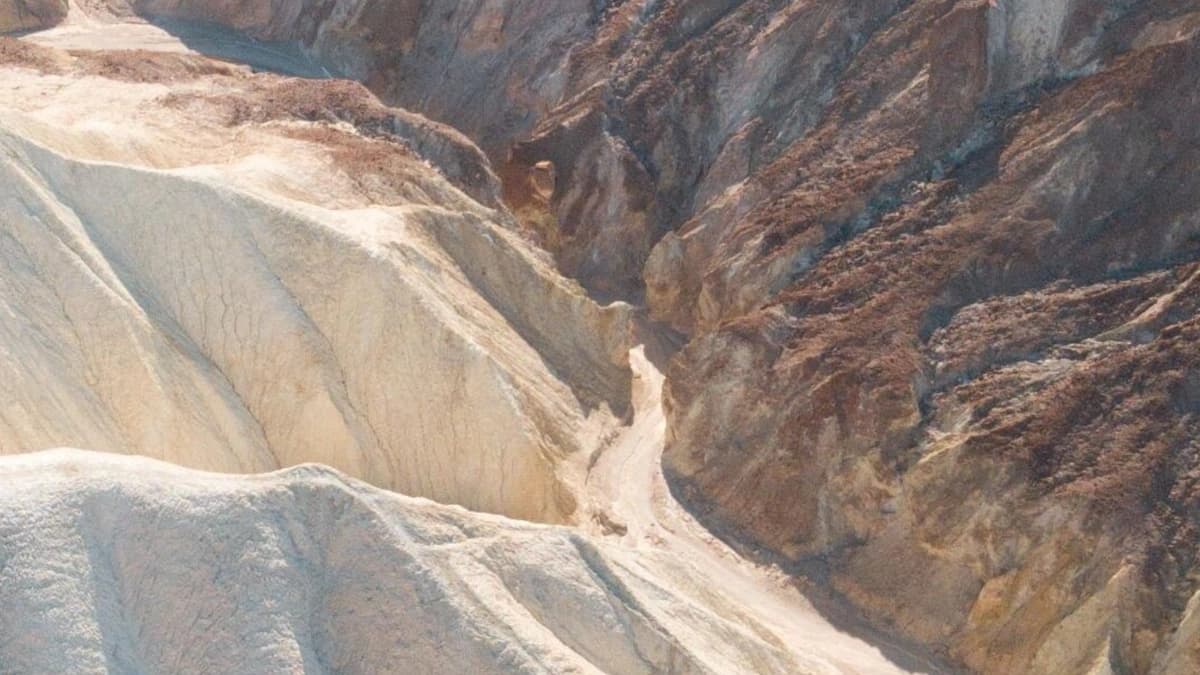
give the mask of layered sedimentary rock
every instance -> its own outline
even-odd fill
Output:
[[[825,561],[839,590],[881,624],[944,650],[953,659],[981,671],[1190,670],[1195,514],[1189,479],[1194,471],[1194,261],[1200,258],[1195,184],[1199,6],[1189,2],[923,1],[888,3],[690,2],[612,2],[557,69],[572,80],[522,137],[514,134],[507,156],[493,146],[508,203],[568,273],[599,295],[646,299],[652,314],[692,337],[668,373],[669,445],[664,463],[682,493],[730,535],[788,559]],[[512,25],[497,20],[485,54],[510,59]]]
[[[0,658],[9,672],[187,672],[266,673],[302,671],[369,673],[404,671],[427,673],[637,673],[796,672],[782,650],[748,628],[728,622],[729,607],[696,603],[664,586],[622,548],[590,540],[575,531],[490,517],[378,490],[323,467],[305,466],[260,476],[236,477],[190,471],[148,459],[61,450],[0,459],[0,580]]]
[[[504,202],[526,233],[595,296],[645,300],[650,312],[690,340],[666,374],[668,442],[664,465],[678,492],[724,534],[773,558],[823,566],[837,591],[881,627],[932,646],[954,661],[981,672],[1193,672],[1197,667],[1196,508],[1199,204],[1200,5],[1189,0],[918,0],[876,3],[697,0],[544,3],[342,1],[292,4],[165,1],[114,11],[217,21],[267,40],[297,40],[328,69],[359,79],[385,99],[456,127],[481,145],[497,176],[465,180],[482,161],[469,151],[429,160],[473,198],[468,211],[485,223],[507,219],[483,207]],[[590,341],[592,319],[562,346],[553,331],[573,327],[506,299],[528,257],[495,256],[477,230],[524,250],[510,229],[433,228],[438,251],[451,251],[462,277],[543,360],[515,391],[525,396],[549,383],[552,415],[527,413],[504,419],[580,420],[595,399],[620,410],[621,367],[593,384],[574,355],[610,364],[612,340]],[[302,104],[312,92],[270,91],[245,107],[220,97],[171,99],[173,107],[259,132],[298,117],[329,135],[405,135],[399,112],[383,125],[370,111],[330,115]],[[347,192],[387,202],[389,192],[372,179]],[[80,158],[84,142],[58,147],[53,156]],[[591,307],[580,294],[554,294],[567,306]],[[66,184],[47,158],[35,170]],[[139,279],[136,298],[153,297],[153,285]],[[42,56],[42,69],[61,67],[62,56]],[[205,334],[172,317],[184,334]]]
[[[323,462],[375,484],[452,503],[537,520],[568,521],[576,510],[572,477],[594,447],[595,430],[628,413],[627,312],[621,305],[599,308],[521,239],[497,200],[499,186],[483,155],[460,134],[408,113],[384,107],[358,84],[267,76],[188,54],[108,51],[71,53],[10,40],[0,45],[7,96],[0,104],[1,307],[0,365],[6,385],[0,399],[0,451],[10,453],[63,445],[145,454],[209,470],[263,471],[304,462]]]
[[[698,336],[671,368],[668,385],[673,437],[665,461],[684,492],[730,532],[792,559],[822,558],[839,590],[877,619],[983,672],[1190,671],[1197,637],[1188,627],[1193,593],[1197,409],[1191,402],[1198,354],[1195,261],[1200,255],[1197,190],[1196,77],[1200,48],[1182,8],[1150,5],[1127,11],[1014,3],[946,9],[915,3],[858,56],[866,80],[888,83],[864,111],[865,83],[850,73],[821,124],[769,168],[662,243],[647,269],[652,301],[667,301],[661,315]],[[907,27],[902,43],[919,47],[906,59],[887,48],[886,37]]]

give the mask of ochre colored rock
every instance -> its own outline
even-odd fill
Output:
[[[346,191],[345,199],[422,206],[424,234],[413,256],[454,258],[456,279],[514,327],[488,347],[529,356],[486,362],[554,396],[533,395],[509,428],[521,440],[561,437],[601,401],[619,415],[627,373],[613,357],[620,339],[586,337],[621,320],[540,272],[510,281],[526,264],[548,265],[513,233],[519,227],[595,297],[637,301],[688,341],[667,370],[665,470],[677,491],[715,529],[772,559],[823,566],[834,588],[879,627],[926,645],[960,665],[984,673],[1194,672],[1200,650],[1200,500],[1200,359],[1200,6],[1193,0],[953,0],[789,2],[770,0],[652,0],[543,2],[331,0],[293,4],[148,0],[137,11],[216,21],[271,40],[293,40],[381,98],[459,130],[463,137],[385,110],[351,85],[263,84],[243,106],[216,95],[174,98],[178,108],[253,128],[280,126],[298,140],[349,136],[330,166],[366,159],[380,178]],[[35,167],[99,202],[125,185],[88,181],[65,150],[39,154]],[[168,306],[184,334],[207,336],[187,298],[157,297],[149,273],[135,266],[135,289]],[[374,156],[365,149],[407,132],[422,137],[406,146],[441,171],[396,170],[393,144]],[[572,307],[583,329],[566,329],[512,298],[532,287],[547,307]],[[402,174],[436,190],[436,198],[394,192]],[[336,263],[298,244],[295,264],[322,269]],[[340,318],[326,284],[313,284],[313,303]],[[64,68],[58,55],[25,54],[42,69]],[[322,391],[337,375],[296,383],[297,392]],[[499,233],[512,255],[491,256],[486,237]],[[334,296],[372,297],[373,282]],[[464,196],[455,216],[432,207]],[[499,401],[509,388],[481,388]],[[503,202],[513,219],[486,207]],[[62,124],[51,114],[37,130]],[[366,417],[389,425],[395,414]]]

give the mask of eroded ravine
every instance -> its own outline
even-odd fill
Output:
[[[645,355],[645,344],[632,349],[634,420],[602,453],[587,475],[587,494],[596,513],[590,529],[600,536],[619,537],[624,546],[640,552],[649,563],[682,571],[663,575],[679,583],[680,593],[704,597],[718,594],[769,632],[790,652],[800,671],[819,673],[875,673],[934,672],[932,664],[917,665],[915,672],[888,659],[877,646],[840,630],[823,617],[796,587],[793,577],[746,559],[702,526],[675,498],[664,479],[661,460],[666,426],[662,405],[663,374]],[[923,664],[922,659],[903,652],[906,665]]]
[[[348,545],[329,535],[347,509],[390,498],[350,479],[307,470],[246,481],[220,477],[172,508],[170,484],[192,482],[193,474],[55,453],[6,474],[54,486],[52,500],[25,486],[0,516],[0,591],[30,609],[0,617],[0,649],[79,640],[99,662],[155,654],[139,627],[160,609],[121,592],[165,577],[139,563],[108,510],[175,511],[194,531],[236,534],[188,547],[146,524],[184,579],[191,554],[205,578],[238,579],[240,552],[309,582],[286,610],[209,608],[249,635],[271,634],[283,670],[301,661],[331,670],[420,652],[431,670],[746,672],[892,668],[875,648],[839,634],[777,575],[746,564],[674,503],[670,490],[739,550],[806,571],[873,626],[973,672],[1177,674],[1200,673],[1200,127],[1200,9],[1195,0],[826,0],[558,0],[0,0],[0,33],[58,26],[0,44],[0,455],[62,445],[163,458],[193,468],[250,474],[315,461],[387,489],[564,528],[547,528],[433,507],[360,512],[371,526]],[[354,644],[305,617],[341,617],[317,601],[358,608],[370,594],[323,592],[343,569],[395,589],[415,580],[418,600],[383,608],[392,635],[432,626],[419,642]],[[645,311],[685,343],[659,379],[631,349],[635,315]],[[166,656],[204,671],[199,641],[167,624]],[[338,553],[378,541],[365,561],[420,571],[414,578],[350,564]],[[219,23],[152,26],[138,15]],[[230,599],[263,591],[250,582],[229,584]],[[445,644],[461,647],[464,660],[437,661]],[[108,617],[95,625],[72,625],[58,616]],[[142,469],[166,483],[118,479]],[[63,596],[60,614],[35,610]],[[59,548],[72,557],[40,567]]]
[[[631,588],[606,598],[635,637],[608,653],[590,653],[600,632],[556,606],[537,609],[518,581],[504,580],[517,603],[475,589],[474,612],[496,612],[495,623],[472,628],[535,653],[522,663],[611,671],[904,673],[878,649],[833,627],[780,575],[752,565],[708,533],[674,500],[663,479],[662,376],[638,347],[631,352],[633,421],[620,427],[615,360],[626,310],[596,307],[504,228],[503,217],[477,204],[440,176],[407,176],[421,188],[411,195],[367,191],[352,180],[361,167],[331,165],[311,147],[356,131],[286,117],[240,126],[233,141],[207,121],[249,81],[214,66],[215,88],[191,69],[207,67],[184,45],[148,24],[70,24],[31,41],[103,55],[117,47],[183,55],[182,63],[137,55],[139,66],[53,51],[37,54],[52,65],[21,63],[6,75],[21,99],[2,114],[7,225],[5,308],[31,320],[4,335],[25,366],[11,364],[18,414],[8,413],[2,447],[7,453],[66,443],[119,452],[154,454],[191,467],[252,473],[319,460],[387,488],[532,520],[578,522],[602,554],[581,543],[580,585],[606,581],[606,564]],[[197,501],[235,504],[244,487],[151,465],[53,454],[11,465],[6,475],[102,500],[118,512],[167,498],[137,479],[102,488],[106,476],[143,472]],[[406,505],[413,513],[391,524],[397,547],[454,570],[444,586],[469,588],[476,570],[463,561],[441,562],[439,535],[413,539],[405,523],[451,518]],[[142,562],[100,567],[117,585],[144,582]],[[530,569],[576,535],[555,531],[552,544],[527,552]],[[281,666],[315,648],[291,638],[275,662]],[[98,630],[124,632],[127,619],[100,608]],[[182,79],[187,115],[178,116],[179,98],[161,104],[175,77]],[[103,110],[86,110],[101,77],[126,78],[104,86]],[[39,411],[33,381],[43,381],[58,407]],[[141,82],[146,66],[169,70],[183,64],[183,74]],[[133,614],[157,615],[137,597],[116,597]],[[27,423],[73,407],[69,425]],[[78,643],[80,664],[112,647]],[[508,549],[480,555],[504,575]],[[365,488],[351,487],[352,501],[390,502]],[[87,526],[122,541],[107,515]],[[324,507],[303,502],[294,518],[307,523]],[[85,556],[66,530],[56,549]],[[138,416],[148,395],[157,407],[152,425]],[[23,589],[0,585],[11,601],[33,602]],[[513,547],[538,538],[515,524]],[[15,528],[39,511],[16,509],[11,516]],[[168,653],[177,638],[163,636],[154,647]],[[485,655],[462,660],[460,667],[483,667]],[[162,553],[171,561],[196,555],[189,550]],[[277,97],[294,84],[269,81]],[[554,587],[550,580],[528,577],[534,588]],[[594,462],[585,472],[576,466],[593,451]],[[117,667],[137,668],[142,653]],[[298,554],[282,547],[288,566]],[[197,397],[207,408],[196,421]]]

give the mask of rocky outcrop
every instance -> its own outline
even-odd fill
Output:
[[[1194,411],[1175,403],[1189,381],[1190,342],[1173,338],[1195,314],[1178,300],[1193,291],[1189,265],[1198,258],[1194,192],[1197,25],[1194,3],[1024,2],[783,3],[782,1],[619,3],[603,14],[591,42],[580,45],[560,72],[583,74],[513,147],[499,170],[506,200],[567,272],[601,297],[644,297],[652,314],[693,338],[668,372],[669,445],[664,462],[681,493],[731,536],[793,561],[823,561],[839,590],[883,626],[938,647],[954,660],[986,672],[1186,669],[1164,656],[1186,654],[1190,582],[1189,543],[1175,533],[1194,527],[1185,493]],[[938,444],[990,434],[973,425],[1019,419],[1003,447],[1045,437],[1038,450],[969,453],[969,462]],[[1175,435],[1160,448],[1135,414],[1102,424],[1077,409],[1055,418],[1048,403],[1062,399],[1141,410]],[[1133,456],[1142,469],[1161,454],[1156,487],[1135,488],[1113,507],[1106,492],[1131,480],[1115,468]],[[1072,491],[1046,476],[1048,456],[1110,487]],[[1142,369],[1179,371],[1136,389],[1121,394],[1114,384]],[[1092,367],[1119,362],[1126,370],[1101,376]],[[917,580],[910,595],[896,590],[904,573]],[[1155,561],[1172,550],[1170,579]]]
[[[967,5],[946,13],[917,1],[861,51],[823,121],[776,162],[660,244],[647,268],[652,308],[696,337],[671,367],[667,383],[672,438],[664,461],[680,490],[730,535],[794,560],[822,560],[839,590],[881,624],[932,645],[979,672],[1185,672],[1196,639],[1189,631],[1196,512],[1191,494],[1198,415],[1189,402],[1196,350],[1195,262],[1200,254],[1194,179],[1199,138],[1186,120],[1195,115],[1200,46],[1178,7],[1050,7],[1051,3]],[[885,38],[908,27],[909,58],[891,51]],[[866,81],[887,81],[874,106],[862,107]],[[948,46],[969,51],[966,62],[938,65]]]
[[[538,2],[385,3],[374,0],[304,4],[280,13],[265,5],[152,1],[135,4],[138,13],[220,22],[264,39],[301,41],[335,71],[364,82],[382,98],[458,128],[481,145],[498,166],[509,203],[558,260],[560,268],[603,297],[640,297],[643,265],[658,239],[773,159],[817,122],[840,74],[864,43],[902,5],[892,2],[864,8],[859,2],[817,6],[761,0],[746,2],[561,2],[549,13]],[[548,166],[555,168],[556,183],[542,196],[538,178]]]
[[[376,0],[304,0],[282,8],[271,2],[186,2],[179,0],[139,0],[128,4],[142,16],[180,18],[220,23],[263,40],[300,41],[339,75],[362,81],[386,101],[450,124],[469,136],[494,157],[503,157],[511,140],[525,135],[548,108],[578,91],[584,82],[564,72],[574,50],[594,40],[609,3],[580,0],[559,1],[550,12],[539,0],[518,0],[513,2],[438,0],[431,2]]]
[[[648,269],[648,303],[663,317],[677,304],[669,296],[690,297],[690,290],[676,279],[664,281],[652,276],[659,265],[650,250],[663,237],[680,226],[772,160],[816,123],[839,75],[862,44],[900,6],[896,3],[814,3],[744,2],[671,2],[642,4],[638,21],[619,21],[632,2],[611,13],[611,25],[624,27],[628,50],[608,50],[606,58],[586,51],[587,59],[606,59],[608,78],[546,116],[531,137],[516,144],[505,176],[511,201],[521,202],[520,176],[540,160],[552,160],[560,178],[544,210],[559,233],[549,246],[557,253],[561,268],[595,292],[637,297],[643,292],[642,268]],[[724,214],[729,222],[740,215]]]
[[[225,28],[85,14],[56,29],[0,43],[0,78],[11,95],[0,109],[0,379],[0,588],[0,663],[20,671],[322,671],[719,673],[904,672],[891,654],[829,623],[783,576],[758,568],[712,538],[672,497],[662,475],[661,375],[651,362],[672,345],[623,302],[600,307],[524,238],[485,155],[461,134],[418,115],[383,105],[359,83],[269,75],[194,53],[193,46],[216,46],[224,58],[311,75],[315,71],[286,44],[248,39]],[[531,520],[566,523],[571,529],[525,524],[383,492],[338,471],[386,488]],[[123,455],[32,451],[67,442]],[[251,474],[300,465],[274,474],[233,477],[193,469]],[[542,166],[540,189],[556,181],[553,167]],[[130,455],[148,455],[193,468],[189,471]],[[645,348],[629,350],[634,327]]]

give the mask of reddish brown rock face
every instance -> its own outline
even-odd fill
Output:
[[[563,269],[598,296],[644,301],[652,315],[690,338],[667,372],[668,444],[663,465],[681,495],[728,536],[792,561],[823,561],[837,590],[880,626],[932,646],[951,660],[982,672],[1087,672],[1188,673],[1200,670],[1197,479],[1200,461],[1200,4],[1192,0],[887,0],[881,1],[681,0],[545,2],[310,2],[290,15],[214,2],[199,14],[276,39],[298,39],[384,98],[458,128],[485,150],[501,185],[483,174],[471,185],[496,192]],[[143,10],[198,17],[195,6],[152,0]],[[445,149],[466,173],[482,160]]]
[[[1027,83],[1010,52],[946,68],[931,62],[905,71],[899,55],[868,71],[889,73],[887,103],[858,113],[866,83],[850,71],[823,122],[751,180],[756,206],[717,204],[659,245],[646,271],[652,308],[695,338],[672,365],[668,382],[673,437],[664,463],[682,492],[729,533],[793,559],[827,559],[838,589],[872,616],[984,672],[1084,672],[1103,659],[1134,672],[1189,672],[1194,633],[1176,630],[1193,594],[1198,415],[1191,396],[1200,346],[1193,337],[1198,303],[1194,261],[1200,256],[1197,134],[1200,46],[1170,9],[1142,7],[1123,16],[1102,11],[1068,15],[1066,35],[1093,34],[1085,64],[1068,72],[1059,54],[1037,62]],[[931,56],[973,34],[971,20],[993,21],[994,13],[967,7],[920,23],[904,44],[924,44]],[[922,2],[904,13],[920,16]]]
[[[1186,608],[1193,594],[1197,411],[1193,404],[1197,281],[1193,262],[1200,257],[1197,187],[1200,50],[1193,7],[1170,4],[912,2],[859,17],[863,9],[745,3],[687,37],[646,38],[616,66],[619,75],[593,103],[576,103],[513,154],[521,164],[552,156],[560,180],[547,209],[557,213],[560,263],[595,289],[634,288],[620,271],[641,263],[636,235],[605,247],[604,233],[632,230],[658,242],[644,264],[645,294],[652,313],[693,337],[667,373],[670,440],[664,464],[681,494],[730,536],[790,558],[827,560],[837,589],[879,622],[939,649],[953,660],[985,672],[1077,672],[1102,662],[1139,672],[1188,672],[1195,637]],[[649,180],[626,181],[624,205],[650,204],[605,226],[572,196],[572,184],[588,195],[613,193],[587,165],[599,139],[615,139],[640,160]],[[752,78],[744,70],[775,38],[795,52]],[[584,242],[610,274],[580,263],[575,243]],[[776,87],[760,100],[749,89]]]

